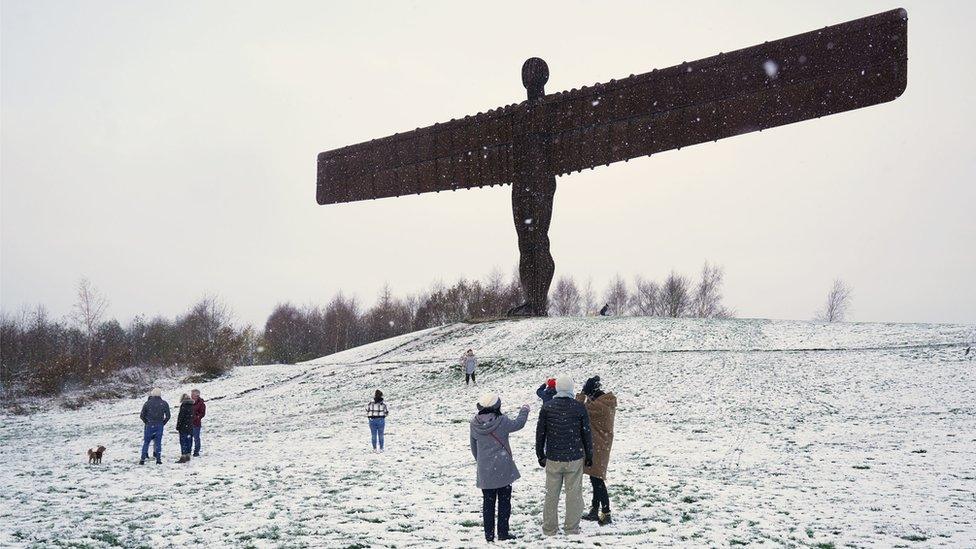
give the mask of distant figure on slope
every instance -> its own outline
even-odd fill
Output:
[[[541,399],[544,404],[550,400],[554,397],[556,393],[555,384],[555,378],[549,378],[546,382],[539,387],[536,392],[537,396]]]
[[[583,402],[589,415],[593,442],[593,464],[584,469],[584,473],[589,476],[593,490],[593,495],[590,512],[582,517],[583,520],[598,521],[601,526],[611,523],[609,496],[605,482],[614,433],[614,423],[617,400],[613,393],[606,393],[602,390],[600,376],[594,376],[586,381],[581,393],[575,398],[579,401]],[[599,508],[602,507],[602,515]]]
[[[384,401],[384,397],[382,391],[377,389],[374,394],[373,402],[368,403],[366,408],[371,434],[371,441],[374,452],[381,453],[384,451],[384,442],[385,420],[388,414],[388,408]]]
[[[206,403],[201,397],[201,392],[197,389],[191,390],[191,397],[193,400],[193,417],[192,421],[193,453],[193,457],[199,457],[200,453],[201,443],[200,437],[202,428],[202,420],[206,414]]]
[[[148,454],[148,448],[151,441],[154,445],[154,455],[157,464],[161,464],[161,449],[164,426],[169,420],[171,416],[168,403],[161,398],[161,389],[153,388],[149,397],[142,407],[140,417],[144,424],[144,438],[139,465],[144,464]]]
[[[476,382],[475,378],[477,366],[477,361],[472,349],[468,349],[466,353],[462,354],[460,359],[460,363],[465,373],[465,377],[466,385]]]
[[[181,456],[175,463],[185,463],[189,462],[193,439],[193,410],[194,404],[193,400],[189,395],[184,393],[181,398],[181,402],[176,425],[181,451]]]
[[[600,309],[599,314],[601,316],[610,316],[610,308],[609,303],[607,303]]]
[[[495,538],[495,509],[497,500],[497,532],[499,540],[517,539],[509,532],[509,523],[511,508],[512,483],[519,478],[520,474],[514,461],[509,438],[510,434],[523,428],[527,420],[530,408],[528,404],[523,404],[516,419],[513,420],[502,414],[500,398],[495,394],[484,394],[477,403],[478,412],[470,422],[470,447],[477,464],[476,485],[483,491],[483,520],[486,540],[492,542]]]
[[[582,479],[584,466],[591,468],[593,455],[589,416],[584,405],[574,399],[572,378],[557,375],[555,386],[556,395],[541,408],[537,424],[535,449],[539,463],[546,471],[546,489],[543,513],[543,535],[555,536],[558,529],[558,502],[561,489],[565,485],[566,512],[564,530],[567,535],[578,535],[583,510]]]

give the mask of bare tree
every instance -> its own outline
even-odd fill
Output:
[[[644,279],[638,275],[635,279],[635,290],[631,297],[631,310],[635,315],[642,316],[660,316],[661,312],[660,301],[660,288],[656,282]]]
[[[681,317],[686,315],[690,309],[691,301],[689,294],[689,283],[687,278],[672,271],[665,281],[661,290],[660,302],[663,316],[674,317]]]
[[[82,278],[77,284],[77,300],[71,316],[85,336],[87,373],[91,373],[93,366],[93,346],[94,338],[108,305],[108,301],[91,283],[87,278]]]
[[[703,267],[700,280],[696,288],[691,307],[691,316],[702,318],[726,318],[730,315],[721,302],[723,297],[720,292],[724,276],[723,269],[717,265],[710,265],[707,261]]]
[[[832,287],[828,294],[824,308],[817,315],[816,319],[825,322],[839,322],[844,320],[850,305],[852,290],[842,279],[835,279]]]
[[[581,307],[581,297],[580,292],[573,278],[568,275],[563,275],[557,281],[550,300],[550,312],[555,316],[575,316],[579,315]]]
[[[623,315],[628,313],[628,308],[630,300],[629,292],[626,284],[622,277],[618,274],[610,282],[605,293],[605,301],[613,315]]]
[[[589,316],[595,314],[597,306],[595,293],[593,285],[592,277],[587,279],[581,295],[582,312],[583,316]]]

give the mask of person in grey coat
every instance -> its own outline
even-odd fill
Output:
[[[509,531],[509,522],[511,511],[512,483],[521,476],[514,461],[509,439],[509,434],[524,428],[529,412],[529,405],[524,403],[514,421],[501,413],[501,401],[497,395],[489,393],[482,396],[477,403],[478,413],[470,422],[470,447],[477,464],[476,486],[483,491],[483,515],[485,538],[490,542],[495,540],[495,514],[496,500],[498,505],[497,526],[498,540],[516,539]]]
[[[466,385],[473,383],[477,384],[475,379],[476,375],[477,361],[472,349],[469,349],[461,356],[460,361],[461,365],[465,373],[465,377]]]

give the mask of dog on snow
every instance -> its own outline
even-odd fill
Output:
[[[103,454],[106,449],[104,446],[98,446],[97,449],[88,449],[89,464],[100,464],[102,459]]]

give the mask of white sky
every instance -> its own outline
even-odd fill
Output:
[[[485,276],[496,266],[508,273],[518,260],[508,187],[329,206],[314,203],[316,153],[523,100],[519,71],[526,57],[541,56],[550,64],[549,93],[700,58],[899,7],[886,1],[549,3],[497,2],[100,2],[2,1],[0,152],[0,303],[6,311],[41,302],[56,316],[69,312],[77,279],[86,275],[111,299],[110,314],[125,322],[137,313],[177,315],[206,292],[219,293],[243,320],[261,325],[277,301],[324,303],[340,287],[370,303],[386,280],[397,293],[416,292],[436,279]],[[558,275],[592,276],[600,288],[615,273],[663,278],[671,268],[694,274],[706,259],[726,267],[726,303],[746,317],[811,318],[835,276],[854,286],[853,320],[976,322],[976,157],[974,153],[976,2],[904,2],[909,14],[909,84],[904,96],[891,103],[559,178],[551,236]]]

